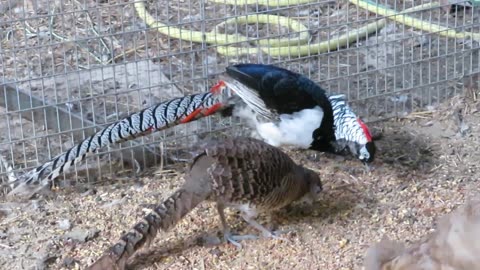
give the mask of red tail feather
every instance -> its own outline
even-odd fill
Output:
[[[222,107],[222,103],[217,103],[212,106],[208,108],[199,108],[195,110],[179,122],[183,124],[189,122],[193,120],[200,114],[204,116],[208,116],[217,112],[218,109]]]
[[[217,103],[215,104],[211,107],[207,109],[204,113],[204,116],[208,116],[214,113],[220,108],[222,107],[222,104],[221,103]]]
[[[372,140],[372,138],[371,133],[370,133],[368,128],[364,122],[359,118],[357,118],[357,120],[363,130],[368,142],[371,142]]]
[[[214,94],[221,94],[219,93],[223,90],[221,89],[227,86],[226,85],[224,81],[220,81],[212,87],[210,88],[210,92]]]
[[[181,120],[180,123],[186,123],[192,121],[198,114],[202,112],[202,108],[198,108],[195,110],[184,118],[184,119]]]

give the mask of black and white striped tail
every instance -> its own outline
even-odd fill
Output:
[[[162,130],[175,125],[192,121],[215,112],[217,110],[221,109],[220,97],[212,93],[206,93],[196,94],[174,99],[154,105],[139,112],[134,113],[117,122],[111,124],[70,149],[38,167],[28,172],[20,178],[18,182],[29,184],[41,182],[46,185],[47,184],[74,165],[85,159],[88,153],[94,153],[99,149],[108,145],[118,143],[140,137],[152,132]]]

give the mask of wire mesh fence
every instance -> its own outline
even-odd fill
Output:
[[[158,102],[185,95],[207,91],[227,65],[241,62],[272,63],[306,75],[333,94],[346,94],[351,105],[367,122],[403,115],[415,110],[426,110],[457,94],[463,94],[467,88],[478,87],[480,68],[480,8],[476,1],[368,1],[274,0],[189,0],[125,1],[37,0],[27,1],[5,0],[0,3],[0,73],[3,81],[0,106],[2,182],[8,181],[7,164],[20,174],[60,154],[105,125]],[[156,164],[182,160],[179,150],[213,132],[239,132],[238,123],[230,119],[211,117],[156,133],[102,151],[79,166],[65,180],[87,179],[91,182],[97,181],[99,176]],[[176,152],[165,160],[163,154]],[[125,161],[134,166],[124,166]]]

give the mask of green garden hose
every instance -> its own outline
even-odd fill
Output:
[[[428,22],[401,14],[402,12],[399,13],[391,9],[389,9],[372,1],[368,0],[364,1],[354,0],[349,0],[349,2],[354,4],[371,12],[388,17],[388,19],[395,21],[399,23],[431,33],[435,33],[441,36],[460,39],[467,39],[470,37],[475,40],[480,41],[480,33],[466,32],[458,32],[453,29]],[[440,5],[438,3],[432,3],[430,4],[426,4],[419,6],[421,9],[432,8]]]
[[[138,16],[150,27],[155,28],[158,32],[171,37],[187,41],[216,45],[217,52],[223,55],[232,56],[256,53],[260,51],[273,57],[284,56],[302,56],[321,53],[341,48],[383,28],[387,22],[384,18],[340,36],[318,43],[308,43],[311,37],[307,28],[299,21],[282,16],[263,14],[252,14],[230,19],[218,25],[210,32],[193,31],[171,26],[155,20],[148,12],[143,1],[134,3]],[[443,36],[457,38],[470,38],[480,41],[480,33],[464,32],[457,32],[453,29],[430,23],[404,15],[404,13],[421,10],[438,6],[438,3],[426,4],[407,9],[399,13],[370,1],[349,0],[349,2],[374,13],[385,16],[389,19],[428,32],[437,33]],[[237,47],[230,44],[252,41],[246,37],[238,34],[218,34],[218,27],[232,23],[261,24],[276,24],[290,29],[299,35],[295,38],[286,38],[280,39],[272,38],[257,40],[258,48]],[[314,0],[209,0],[212,2],[235,5],[256,4],[270,6],[285,6],[299,4],[310,3]]]

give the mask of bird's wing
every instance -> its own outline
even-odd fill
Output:
[[[234,79],[226,76],[222,78],[222,79],[227,87],[233,91],[237,95],[254,111],[258,114],[268,119],[272,119],[274,116],[271,110],[268,109],[265,103],[261,98],[258,92],[254,90]]]

